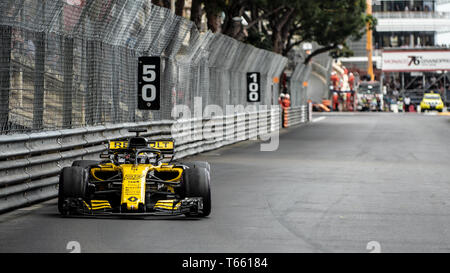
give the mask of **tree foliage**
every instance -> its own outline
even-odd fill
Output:
[[[344,42],[350,38],[356,40],[361,39],[366,30],[367,22],[372,28],[376,23],[376,19],[365,14],[366,6],[366,0],[192,0],[191,20],[200,25],[202,15],[205,14],[208,22],[208,29],[214,32],[220,32],[247,43],[285,55],[294,47],[302,43],[315,41],[321,46],[309,55],[305,62],[309,62],[312,57],[330,50],[334,55],[351,54]],[[247,23],[245,27],[239,18],[244,18]],[[161,3],[168,2],[160,0]]]

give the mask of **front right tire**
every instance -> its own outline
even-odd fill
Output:
[[[211,172],[211,168],[209,163],[205,161],[192,161],[190,162],[182,163],[182,164],[187,166],[191,168],[192,167],[201,167],[206,168],[208,172]]]
[[[189,168],[184,170],[183,183],[183,188],[186,197],[202,197],[203,201],[203,211],[198,216],[205,217],[211,214],[211,201],[210,178],[210,173],[208,169],[205,164],[200,164],[191,162],[186,164]],[[194,216],[193,214],[187,213],[186,216]]]

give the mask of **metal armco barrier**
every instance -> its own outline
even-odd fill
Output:
[[[309,110],[307,105],[301,105],[303,106],[293,107],[287,109],[287,122],[288,126],[286,127],[289,127],[297,125],[308,122],[309,120],[309,113],[308,115]]]
[[[208,119],[193,119],[178,121],[169,120],[119,124],[48,132],[8,136],[0,136],[0,213],[49,199],[57,196],[58,180],[59,173],[62,168],[71,165],[74,160],[81,159],[99,159],[98,155],[107,149],[107,141],[115,139],[123,139],[135,135],[126,130],[137,127],[149,129],[147,133],[141,135],[147,137],[152,140],[162,138],[174,138],[176,142],[175,155],[176,159],[219,148],[223,146],[250,139],[255,139],[258,135],[274,131],[281,126],[280,119],[281,111],[277,108],[256,112],[244,113]],[[172,132],[172,125],[182,126],[192,125],[189,130]],[[223,126],[222,132],[214,130],[210,133],[206,128],[210,126]]]
[[[289,127],[289,108],[283,108],[282,111],[282,124],[283,128],[285,128]]]

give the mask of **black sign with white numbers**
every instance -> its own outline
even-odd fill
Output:
[[[249,72],[251,73],[247,73],[247,101],[250,102],[260,102],[261,89],[260,85],[261,87],[260,81],[261,77],[259,72]]]
[[[139,57],[138,62],[138,110],[160,110],[160,99],[161,83],[160,79],[161,61],[160,57]]]

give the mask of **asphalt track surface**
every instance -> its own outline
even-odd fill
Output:
[[[208,160],[212,167],[212,191],[213,209],[210,217],[203,219],[190,219],[183,217],[145,220],[62,218],[58,216],[55,200],[0,216],[0,252],[69,252],[66,248],[68,241],[78,241],[82,252],[310,252],[369,252],[366,245],[374,240],[381,248],[381,252],[450,252],[450,117],[407,114],[368,113],[364,114],[330,114],[313,123],[281,132],[280,148],[274,152],[261,152],[259,142],[246,142],[230,146],[195,157],[196,160]]]

